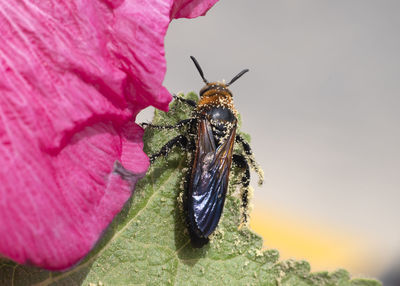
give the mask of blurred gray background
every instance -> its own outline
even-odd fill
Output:
[[[191,20],[176,20],[171,23],[166,39],[167,74],[164,83],[171,93],[197,91],[204,85],[189,56],[194,55],[200,63],[208,80],[229,80],[245,67],[251,71],[231,86],[236,106],[242,116],[243,122],[242,130],[251,134],[253,149],[266,174],[266,184],[255,192],[254,207],[256,212],[272,206],[288,213],[300,214],[328,227],[350,232],[361,240],[365,240],[377,255],[375,268],[384,271],[400,256],[399,204],[400,200],[400,111],[400,1],[343,0],[339,1],[304,0],[300,1],[257,1],[221,0],[203,17]],[[148,111],[138,117],[143,119],[150,115]]]

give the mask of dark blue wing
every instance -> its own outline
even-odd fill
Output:
[[[232,128],[223,143],[218,146],[216,146],[210,122],[206,118],[199,120],[198,131],[198,139],[197,146],[189,188],[188,209],[189,221],[198,237],[206,238],[214,231],[217,226],[221,216],[228,186],[229,175],[232,159],[233,146],[235,138],[236,128]]]

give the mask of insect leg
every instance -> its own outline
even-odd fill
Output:
[[[240,155],[234,154],[232,160],[233,158],[233,163],[238,167],[244,169],[244,171],[243,175],[241,179],[241,183],[242,187],[241,192],[241,197],[242,217],[242,223],[240,224],[245,224],[248,222],[249,212],[249,194],[250,174],[250,170],[249,165],[246,158],[242,155]]]
[[[192,124],[193,120],[192,118],[188,118],[190,119],[185,119],[178,122],[177,124],[173,125],[154,125],[150,123],[140,123],[141,126],[144,127],[152,128],[157,129],[177,129],[187,125]]]
[[[258,184],[261,185],[263,184],[264,178],[264,173],[263,171],[255,160],[254,157],[254,155],[249,144],[246,142],[244,138],[237,134],[235,139],[237,139],[235,141],[241,144],[242,144],[244,151],[247,157],[250,162],[251,167],[253,168],[258,175],[259,179]]]
[[[198,104],[194,101],[189,99],[186,99],[177,95],[174,94],[173,97],[174,99],[182,102],[186,104],[191,106],[192,107],[196,107],[197,105]]]
[[[150,161],[152,164],[155,160],[156,159],[161,156],[167,156],[173,147],[178,145],[179,146],[185,149],[187,148],[188,144],[188,139],[183,135],[178,135],[178,136],[174,138],[169,141],[161,148],[159,152],[150,156],[149,155]]]

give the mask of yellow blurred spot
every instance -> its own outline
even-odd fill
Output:
[[[281,211],[275,211],[270,207],[266,207],[267,211],[253,211],[251,216],[250,227],[264,238],[264,248],[276,248],[280,253],[281,260],[291,258],[307,260],[311,265],[312,271],[322,271],[326,270],[331,271],[341,268],[348,270],[351,274],[356,276],[363,275],[374,275],[378,269],[374,268],[374,260],[367,240],[345,232],[339,229],[333,229],[326,226],[295,215],[290,215]]]

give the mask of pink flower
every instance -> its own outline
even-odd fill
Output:
[[[129,197],[137,179],[144,175],[149,165],[148,159],[142,150],[142,129],[133,122],[139,111],[150,105],[167,111],[171,96],[162,83],[165,74],[164,37],[171,19],[181,17],[192,18],[203,14],[218,0],[125,0],[106,0],[20,1],[0,0],[0,254],[21,263],[30,263],[50,270],[62,270],[74,265],[88,253],[104,230]]]

